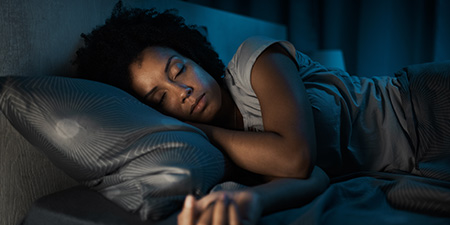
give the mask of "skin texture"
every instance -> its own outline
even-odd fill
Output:
[[[241,224],[245,225],[256,224],[261,216],[283,210],[305,205],[326,189],[329,183],[329,179],[325,172],[318,167],[314,167],[310,177],[306,179],[279,179],[241,191],[231,192],[216,192],[209,194],[198,201],[191,195],[187,195],[182,211],[178,214],[177,219],[179,225],[208,224]]]
[[[234,120],[234,113],[242,122],[242,118],[228,91],[220,86],[205,70],[193,61],[185,57],[172,49],[164,47],[153,46],[145,49],[129,67],[132,88],[135,93],[142,98],[144,102],[163,113],[187,122],[206,123],[218,126],[235,129],[234,123],[230,120]]]
[[[310,103],[306,97],[306,91],[297,73],[297,68],[285,50],[280,45],[273,45],[266,50],[257,60],[252,70],[251,83],[260,102],[265,132],[240,132],[232,131],[207,125],[198,125],[202,130],[222,147],[237,165],[250,171],[270,177],[307,178],[315,160],[315,143],[314,128]]]
[[[327,187],[329,180],[325,173],[318,167],[314,167],[315,157],[315,140],[312,113],[303,83],[297,73],[297,68],[292,58],[281,45],[275,44],[266,49],[256,61],[251,73],[252,86],[260,102],[265,132],[247,132],[242,129],[242,118],[228,92],[223,88],[207,73],[191,60],[169,48],[155,47],[146,48],[129,67],[132,88],[148,104],[166,114],[188,122],[204,131],[213,143],[233,160],[238,166],[255,173],[265,176],[269,182],[240,192],[221,192],[210,194],[197,201],[191,197],[187,197],[184,208],[178,217],[178,224],[255,224],[261,215],[305,204]]]
[[[232,121],[236,111],[236,105],[230,103],[230,96],[198,65],[171,49],[160,47],[150,47],[144,50],[137,60],[130,65],[132,88],[151,105],[162,112],[185,121],[189,121],[206,133],[214,144],[227,153],[237,165],[247,170],[269,177],[280,177],[307,178],[314,163],[315,153],[315,141],[311,107],[307,99],[303,84],[296,74],[297,68],[287,52],[280,45],[272,45],[257,60],[252,70],[251,82],[260,102],[265,130],[265,132],[246,132],[234,129],[227,129],[220,125]]]
[[[198,200],[188,196],[185,206],[178,217],[178,224],[255,224],[261,215],[298,206],[306,203],[322,192],[328,186],[328,178],[320,168],[314,167],[315,155],[314,129],[311,110],[302,82],[297,74],[296,65],[290,55],[278,44],[271,45],[257,60],[251,72],[251,84],[260,102],[265,132],[244,132],[242,117],[221,79],[225,69],[223,63],[205,37],[194,27],[185,25],[183,18],[176,15],[169,11],[159,13],[152,9],[126,9],[120,0],[116,5],[110,18],[106,20],[104,25],[96,28],[89,34],[82,34],[85,45],[77,51],[76,65],[79,77],[106,83],[122,89],[163,113],[189,123],[203,130],[208,136],[210,141],[239,166],[247,170],[264,176],[268,182],[239,192],[221,192],[209,194]]]
[[[206,123],[211,122],[222,106],[222,98],[221,89],[217,83],[210,75],[194,62],[171,49],[162,47],[148,47],[140,55],[137,61],[130,65],[132,88],[149,104],[161,111],[177,118],[187,121],[194,121]]]

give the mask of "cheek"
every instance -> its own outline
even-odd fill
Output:
[[[162,112],[163,110],[167,115],[179,118],[182,114],[181,115],[182,110],[180,110],[180,106],[179,102],[175,102],[174,100],[170,101],[171,100],[167,100],[162,108]]]
[[[181,104],[179,99],[171,99],[173,100],[166,101],[161,111],[162,113],[169,116],[174,117],[180,120],[190,120],[190,117],[189,112],[190,106]]]
[[[175,110],[172,108],[166,109],[168,108],[166,108],[162,109],[158,110],[158,111],[167,116],[177,118],[175,119],[183,120],[187,120],[186,115],[182,114],[181,111],[182,110]]]
[[[220,89],[219,85],[213,77],[204,71],[202,69],[197,75],[196,77],[198,82],[202,85],[203,88],[213,92],[217,92],[218,89]]]

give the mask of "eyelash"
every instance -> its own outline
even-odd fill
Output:
[[[182,74],[185,70],[185,65],[183,64],[180,70],[174,77],[175,80],[180,74]],[[158,104],[160,107],[163,103],[166,95],[166,93],[164,92]]]
[[[179,75],[183,73],[185,69],[185,66],[184,63],[178,73],[174,76],[174,79],[176,79]]]
[[[163,104],[166,94],[166,92],[164,92],[158,104],[159,106]]]

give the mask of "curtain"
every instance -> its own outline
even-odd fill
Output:
[[[362,76],[391,75],[396,71],[407,65],[435,61],[450,60],[450,0],[444,0],[190,0],[189,2],[196,3],[272,22],[284,24],[288,27],[289,39],[299,50],[308,54],[318,50],[339,49],[344,53],[346,68],[350,74]]]
[[[450,60],[450,18],[448,14],[450,7],[450,2],[446,0],[363,0],[359,1],[353,0],[324,0],[322,1],[311,1],[316,11],[316,22],[318,41],[317,48],[321,49],[336,48],[343,50],[349,72],[360,76],[391,75],[395,71],[407,65],[426,62],[446,60]],[[290,39],[296,40],[295,33],[291,33]],[[290,26],[289,30],[294,31],[295,27]]]

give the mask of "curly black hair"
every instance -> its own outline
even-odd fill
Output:
[[[135,92],[131,88],[129,65],[134,62],[145,48],[152,46],[168,47],[193,60],[207,72],[221,85],[225,66],[207,39],[198,31],[198,27],[194,25],[186,25],[184,19],[176,14],[176,10],[169,10],[159,13],[154,8],[150,9],[142,9],[136,8],[128,9],[124,7],[120,0],[114,7],[111,17],[106,20],[104,25],[94,28],[90,34],[80,34],[84,41],[85,46],[79,49],[74,63],[77,67],[77,77],[106,83],[117,87],[137,97]]]

